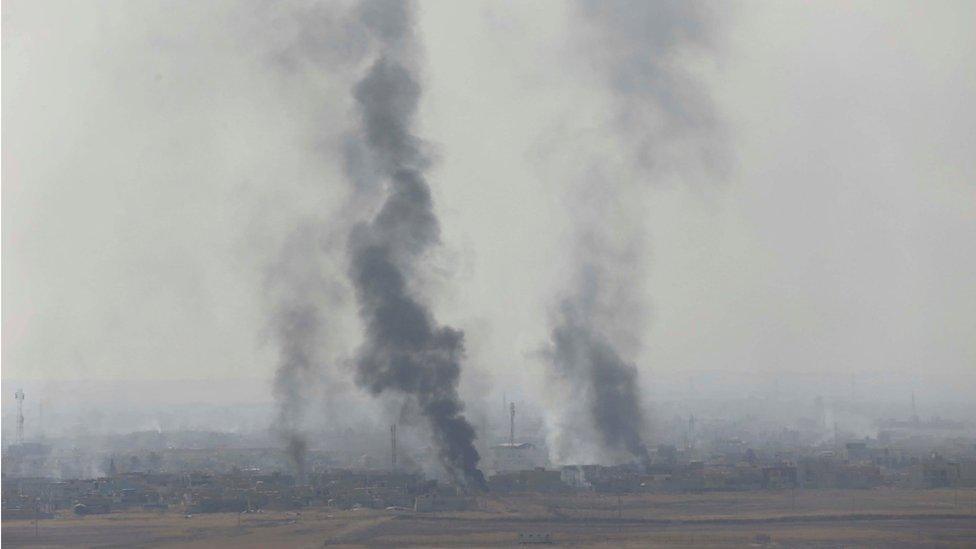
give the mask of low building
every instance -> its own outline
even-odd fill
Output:
[[[916,488],[935,488],[955,486],[959,484],[962,470],[960,463],[947,460],[943,457],[936,454],[925,460],[911,466],[909,476],[911,485]]]
[[[536,445],[526,442],[520,442],[495,445],[490,448],[490,458],[488,470],[492,473],[513,472],[534,469],[538,467],[545,467],[547,463],[547,456]]]
[[[847,442],[845,446],[848,460],[854,462],[871,461],[873,457],[873,453],[868,447],[866,442]]]
[[[414,502],[414,512],[421,512],[448,511],[463,511],[477,508],[477,499],[472,497],[452,495],[446,495],[435,493],[429,493],[416,496]]]
[[[864,463],[854,464],[840,462],[831,455],[822,455],[820,456],[801,459],[797,465],[797,482],[799,486],[807,488],[869,488],[881,485],[883,481],[880,467],[873,463]]]
[[[561,472],[540,467],[530,470],[501,473],[489,477],[489,488],[492,493],[519,492],[565,492],[571,490],[570,486],[563,482]]]
[[[791,464],[780,464],[776,465],[766,466],[762,468],[763,480],[763,487],[769,489],[789,487],[789,488],[796,487],[798,478],[796,465]]]

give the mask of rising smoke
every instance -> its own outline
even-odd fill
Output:
[[[603,444],[612,449],[623,449],[635,458],[646,468],[650,461],[647,449],[642,440],[642,433],[644,429],[644,413],[640,404],[637,382],[637,369],[635,365],[624,361],[609,341],[592,324],[592,314],[576,300],[568,299],[563,302],[556,325],[552,332],[552,362],[558,367],[561,374],[583,388],[588,401],[588,410]]]
[[[332,283],[319,258],[334,251],[329,244],[348,234],[348,273],[357,294],[366,334],[357,358],[357,382],[373,394],[395,391],[408,398],[404,407],[419,410],[428,423],[445,469],[459,482],[474,489],[484,488],[484,477],[477,467],[479,456],[473,445],[474,431],[463,415],[457,388],[463,351],[463,333],[436,325],[430,313],[409,288],[424,254],[439,241],[439,229],[423,172],[429,164],[422,141],[410,132],[421,92],[417,79],[418,45],[414,35],[413,4],[407,2],[367,1],[348,6],[337,4],[288,5],[286,10],[300,15],[287,19],[297,24],[290,41],[278,52],[277,61],[288,72],[321,74],[336,82],[365,60],[372,62],[365,76],[354,86],[353,97],[359,117],[355,130],[347,133],[335,144],[351,189],[343,210],[327,219],[319,219],[294,234],[271,272],[280,283],[273,325],[281,359],[275,381],[279,408],[278,426],[299,475],[303,474],[307,439],[302,428],[307,416],[310,383],[324,367],[321,349],[329,344],[327,333],[337,319],[323,293]],[[361,221],[379,203],[379,213],[369,222]],[[382,182],[388,182],[388,196],[382,192]]]
[[[590,1],[580,2],[580,28],[590,62],[601,68],[611,95],[616,116],[613,128],[629,170],[607,168],[611,161],[597,158],[586,170],[572,207],[583,213],[574,217],[573,261],[577,271],[554,316],[548,356],[557,374],[583,399],[582,406],[604,455],[624,452],[646,467],[650,460],[643,439],[648,428],[640,396],[636,358],[641,350],[648,308],[643,297],[643,278],[642,193],[648,184],[670,172],[681,172],[689,154],[696,160],[712,161],[714,119],[708,98],[682,68],[678,55],[690,46],[709,45],[710,23],[701,5],[692,2]]]
[[[590,63],[599,67],[614,104],[616,130],[621,140],[621,147],[637,169],[637,181],[627,182],[628,186],[653,184],[667,175],[684,176],[701,173],[699,166],[710,176],[721,175],[727,166],[725,137],[712,100],[691,66],[695,55],[714,57],[721,29],[717,22],[719,6],[698,1],[666,0],[647,2],[636,0],[581,0],[579,12],[583,22],[581,34]]]
[[[424,171],[429,162],[422,150],[422,143],[411,131],[421,92],[416,75],[416,51],[412,3],[400,2],[369,2],[362,5],[363,22],[376,40],[376,59],[353,91],[361,116],[361,131],[378,170],[388,179],[388,193],[376,217],[355,227],[349,240],[350,274],[355,286],[366,336],[357,358],[359,383],[374,394],[393,390],[409,397],[425,418],[439,452],[440,461],[455,481],[477,491],[485,488],[484,476],[478,468],[479,455],[474,446],[475,432],[464,416],[457,388],[463,354],[463,332],[438,325],[410,286],[425,255],[439,240],[439,228]]]
[[[292,233],[281,250],[278,260],[268,271],[267,280],[268,291],[274,295],[275,301],[271,324],[278,349],[279,361],[275,377],[275,394],[278,410],[276,430],[283,439],[298,482],[304,482],[306,473],[306,454],[308,443],[305,425],[310,390],[323,366],[322,348],[325,343],[324,319],[322,300],[328,289],[319,261],[320,251],[314,225],[305,225]]]
[[[345,296],[349,290],[343,277],[342,249],[350,228],[375,193],[375,178],[361,160],[362,140],[322,123],[311,132],[315,153],[333,163],[332,149],[341,149],[344,171],[355,183],[353,191],[337,201],[345,206],[332,211],[321,207],[306,213],[290,228],[274,260],[266,269],[265,290],[270,302],[270,332],[277,348],[278,359],[274,389],[277,411],[274,429],[281,438],[299,482],[305,478],[309,427],[317,418],[311,413],[320,396],[335,398],[350,382],[337,366],[341,361],[338,341],[345,319]],[[368,43],[358,10],[337,3],[278,2],[263,7],[259,15],[275,31],[265,38],[270,42],[269,58],[281,79],[283,93],[290,94],[289,100],[307,104],[313,118],[332,120],[339,117],[342,101],[337,95],[347,90],[350,71],[367,55]],[[318,181],[316,186],[324,190],[326,181]]]

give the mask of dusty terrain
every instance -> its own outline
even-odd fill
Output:
[[[175,510],[160,513],[126,512],[84,517],[70,515],[38,521],[3,520],[1,541],[8,547],[296,547],[349,546],[513,546],[519,532],[549,532],[558,545],[606,547],[687,546],[733,546],[756,545],[802,547],[976,546],[976,490],[936,490],[916,491],[879,489],[840,491],[796,491],[624,496],[579,495],[573,496],[520,495],[484,497],[483,510],[457,513],[418,513],[357,510],[310,509],[301,513],[268,511],[260,514],[221,514],[186,516]]]

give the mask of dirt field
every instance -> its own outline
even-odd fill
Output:
[[[800,547],[896,547],[901,546],[976,547],[976,490],[944,490],[912,491],[881,489],[864,491],[801,491],[629,496],[553,496],[531,495],[486,498],[483,511],[456,513],[403,513],[314,509],[300,513],[224,514],[198,515],[188,518],[174,510],[164,513],[129,512],[87,517],[70,516],[40,521],[36,529],[33,521],[11,520],[2,522],[2,543],[8,547],[182,547],[463,546],[513,546],[519,532],[550,532],[557,545],[604,547],[689,546],[737,546],[758,545]]]

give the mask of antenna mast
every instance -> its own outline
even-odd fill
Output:
[[[396,423],[392,424],[390,429],[391,435],[391,468],[394,473],[397,469],[397,444]]]
[[[514,440],[515,422],[515,404],[513,401],[510,405],[510,444],[513,448],[515,444]]]
[[[25,396],[22,389],[18,389],[15,394],[15,398],[17,401],[18,412],[17,421],[17,435],[18,443],[22,444],[24,440],[24,427],[23,404]]]

